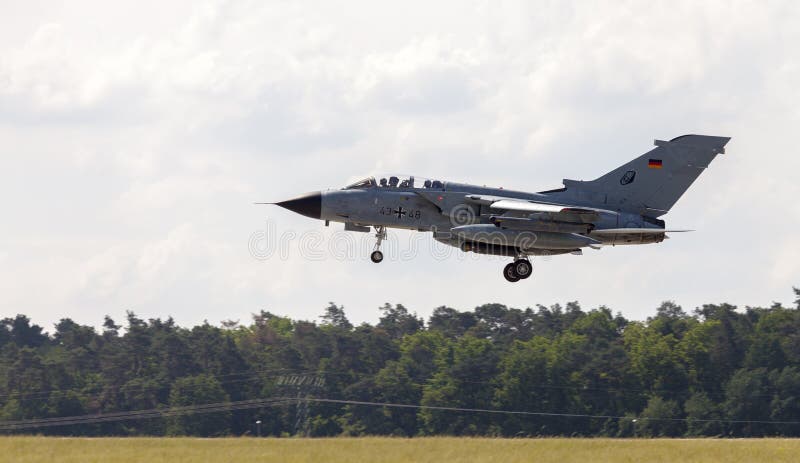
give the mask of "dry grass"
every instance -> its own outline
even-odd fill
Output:
[[[176,438],[84,438],[0,437],[0,461],[18,463],[89,462],[118,463],[136,462],[157,463],[203,462],[365,462],[551,462],[561,463],[616,462],[800,462],[800,439],[751,439],[729,440],[703,439],[652,440],[640,439],[524,439],[446,438],[418,438],[412,439],[382,438],[279,439],[230,438],[218,439]]]

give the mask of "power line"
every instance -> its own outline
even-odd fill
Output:
[[[532,416],[542,416],[576,418],[586,418],[603,419],[660,421],[681,422],[716,422],[738,424],[767,424],[800,425],[800,421],[776,421],[752,420],[706,419],[672,418],[632,417],[628,416],[583,414],[571,413],[540,412],[471,408],[425,405],[390,403],[333,399],[317,398],[308,398],[307,400],[315,402],[387,407],[394,408],[424,409],[442,411],[481,413]]]
[[[692,391],[688,389],[676,390],[659,388],[650,389],[615,387],[611,386],[604,388],[561,383],[551,384],[527,384],[526,388],[530,392],[541,389],[564,390],[572,390],[579,394],[598,395],[607,395],[625,393],[650,393],[689,394],[697,392],[702,392],[710,396],[722,398],[726,396],[725,391],[699,390]],[[379,373],[369,374],[363,374],[353,371],[335,371],[295,370],[284,368],[275,369],[254,369],[219,375],[205,375],[216,379],[231,378],[239,376],[245,378],[219,381],[219,385],[228,385],[260,380],[270,380],[259,375],[266,373],[275,373],[301,375],[346,376],[356,376],[357,381],[376,377]],[[45,401],[74,392],[86,395],[86,388],[78,387],[58,389],[30,392],[19,392],[0,394],[0,403],[4,397],[8,400],[15,399],[20,402]],[[141,391],[151,391],[171,387],[171,384],[147,384],[132,386],[116,385],[111,392],[120,393],[127,393]],[[463,383],[493,385],[496,381],[464,380],[459,380]],[[102,391],[87,396],[97,399],[105,393],[111,385],[107,384],[102,386]],[[752,394],[751,397],[766,398],[773,398],[776,394]],[[187,386],[190,390],[201,385]],[[172,380],[179,379],[184,377],[179,377]]]
[[[293,398],[271,398],[267,399],[258,399],[197,405],[157,409],[153,409],[101,414],[84,415],[0,422],[0,431],[11,431],[49,427],[133,420],[153,418],[162,418],[192,414],[203,414],[274,406],[290,404],[298,400]]]
[[[275,397],[247,400],[177,407],[131,411],[112,413],[0,422],[0,431],[10,431],[60,426],[131,420],[170,417],[191,414],[201,414],[294,404],[304,400],[310,402],[360,406],[381,407],[464,413],[478,413],[538,417],[549,417],[626,420],[635,421],[719,423],[773,425],[800,425],[800,421],[737,420],[726,419],[655,418],[651,417],[549,412],[474,408],[381,402],[308,397],[302,398]]]
[[[244,379],[232,379],[218,382],[221,384],[230,384],[250,381],[261,379],[260,374],[267,373],[293,374],[298,375],[306,374],[321,375],[336,375],[343,376],[352,374],[357,375],[355,372],[321,372],[313,370],[308,370],[280,368],[274,369],[254,369],[233,373],[218,375],[203,374],[216,379],[228,378],[240,376],[244,376]],[[4,394],[0,394],[0,402],[4,399],[10,400],[15,399],[19,401],[25,401],[48,400],[52,398],[51,394],[57,397],[65,395],[71,392],[81,393],[85,393],[86,387],[70,387],[72,388],[54,389],[30,392],[15,392]],[[170,379],[168,384],[145,384],[133,386],[129,386],[112,384],[105,384],[100,387],[105,389],[110,386],[119,386],[114,389],[118,392],[127,392],[157,390],[165,387],[170,387],[175,380],[191,376],[187,375]],[[102,391],[90,397],[96,397],[102,394]],[[369,375],[365,377],[371,377],[375,375]],[[150,379],[157,380],[157,378],[151,378]]]

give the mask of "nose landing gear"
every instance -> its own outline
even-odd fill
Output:
[[[370,259],[375,263],[380,263],[383,259],[383,254],[380,250],[381,242],[386,239],[386,231],[384,226],[379,226],[375,228],[376,232],[375,236],[377,239],[377,241],[373,251],[370,256]]]
[[[530,277],[532,273],[532,265],[526,257],[521,257],[513,262],[506,265],[503,270],[503,275],[508,282],[516,282],[522,279],[525,279]]]

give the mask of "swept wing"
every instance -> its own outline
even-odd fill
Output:
[[[497,196],[477,195],[466,195],[466,201],[487,206],[501,214],[505,212],[516,212],[541,215],[549,220],[561,222],[590,224],[596,222],[601,214],[616,216],[617,212],[603,209],[545,203],[529,200]]]

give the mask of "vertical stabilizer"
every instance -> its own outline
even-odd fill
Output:
[[[655,140],[656,148],[592,181],[564,180],[566,196],[590,199],[603,203],[609,208],[641,213],[648,216],[657,217],[668,212],[671,208],[718,154],[725,152],[724,148],[731,137],[725,137],[698,135],[684,135],[668,141]]]

